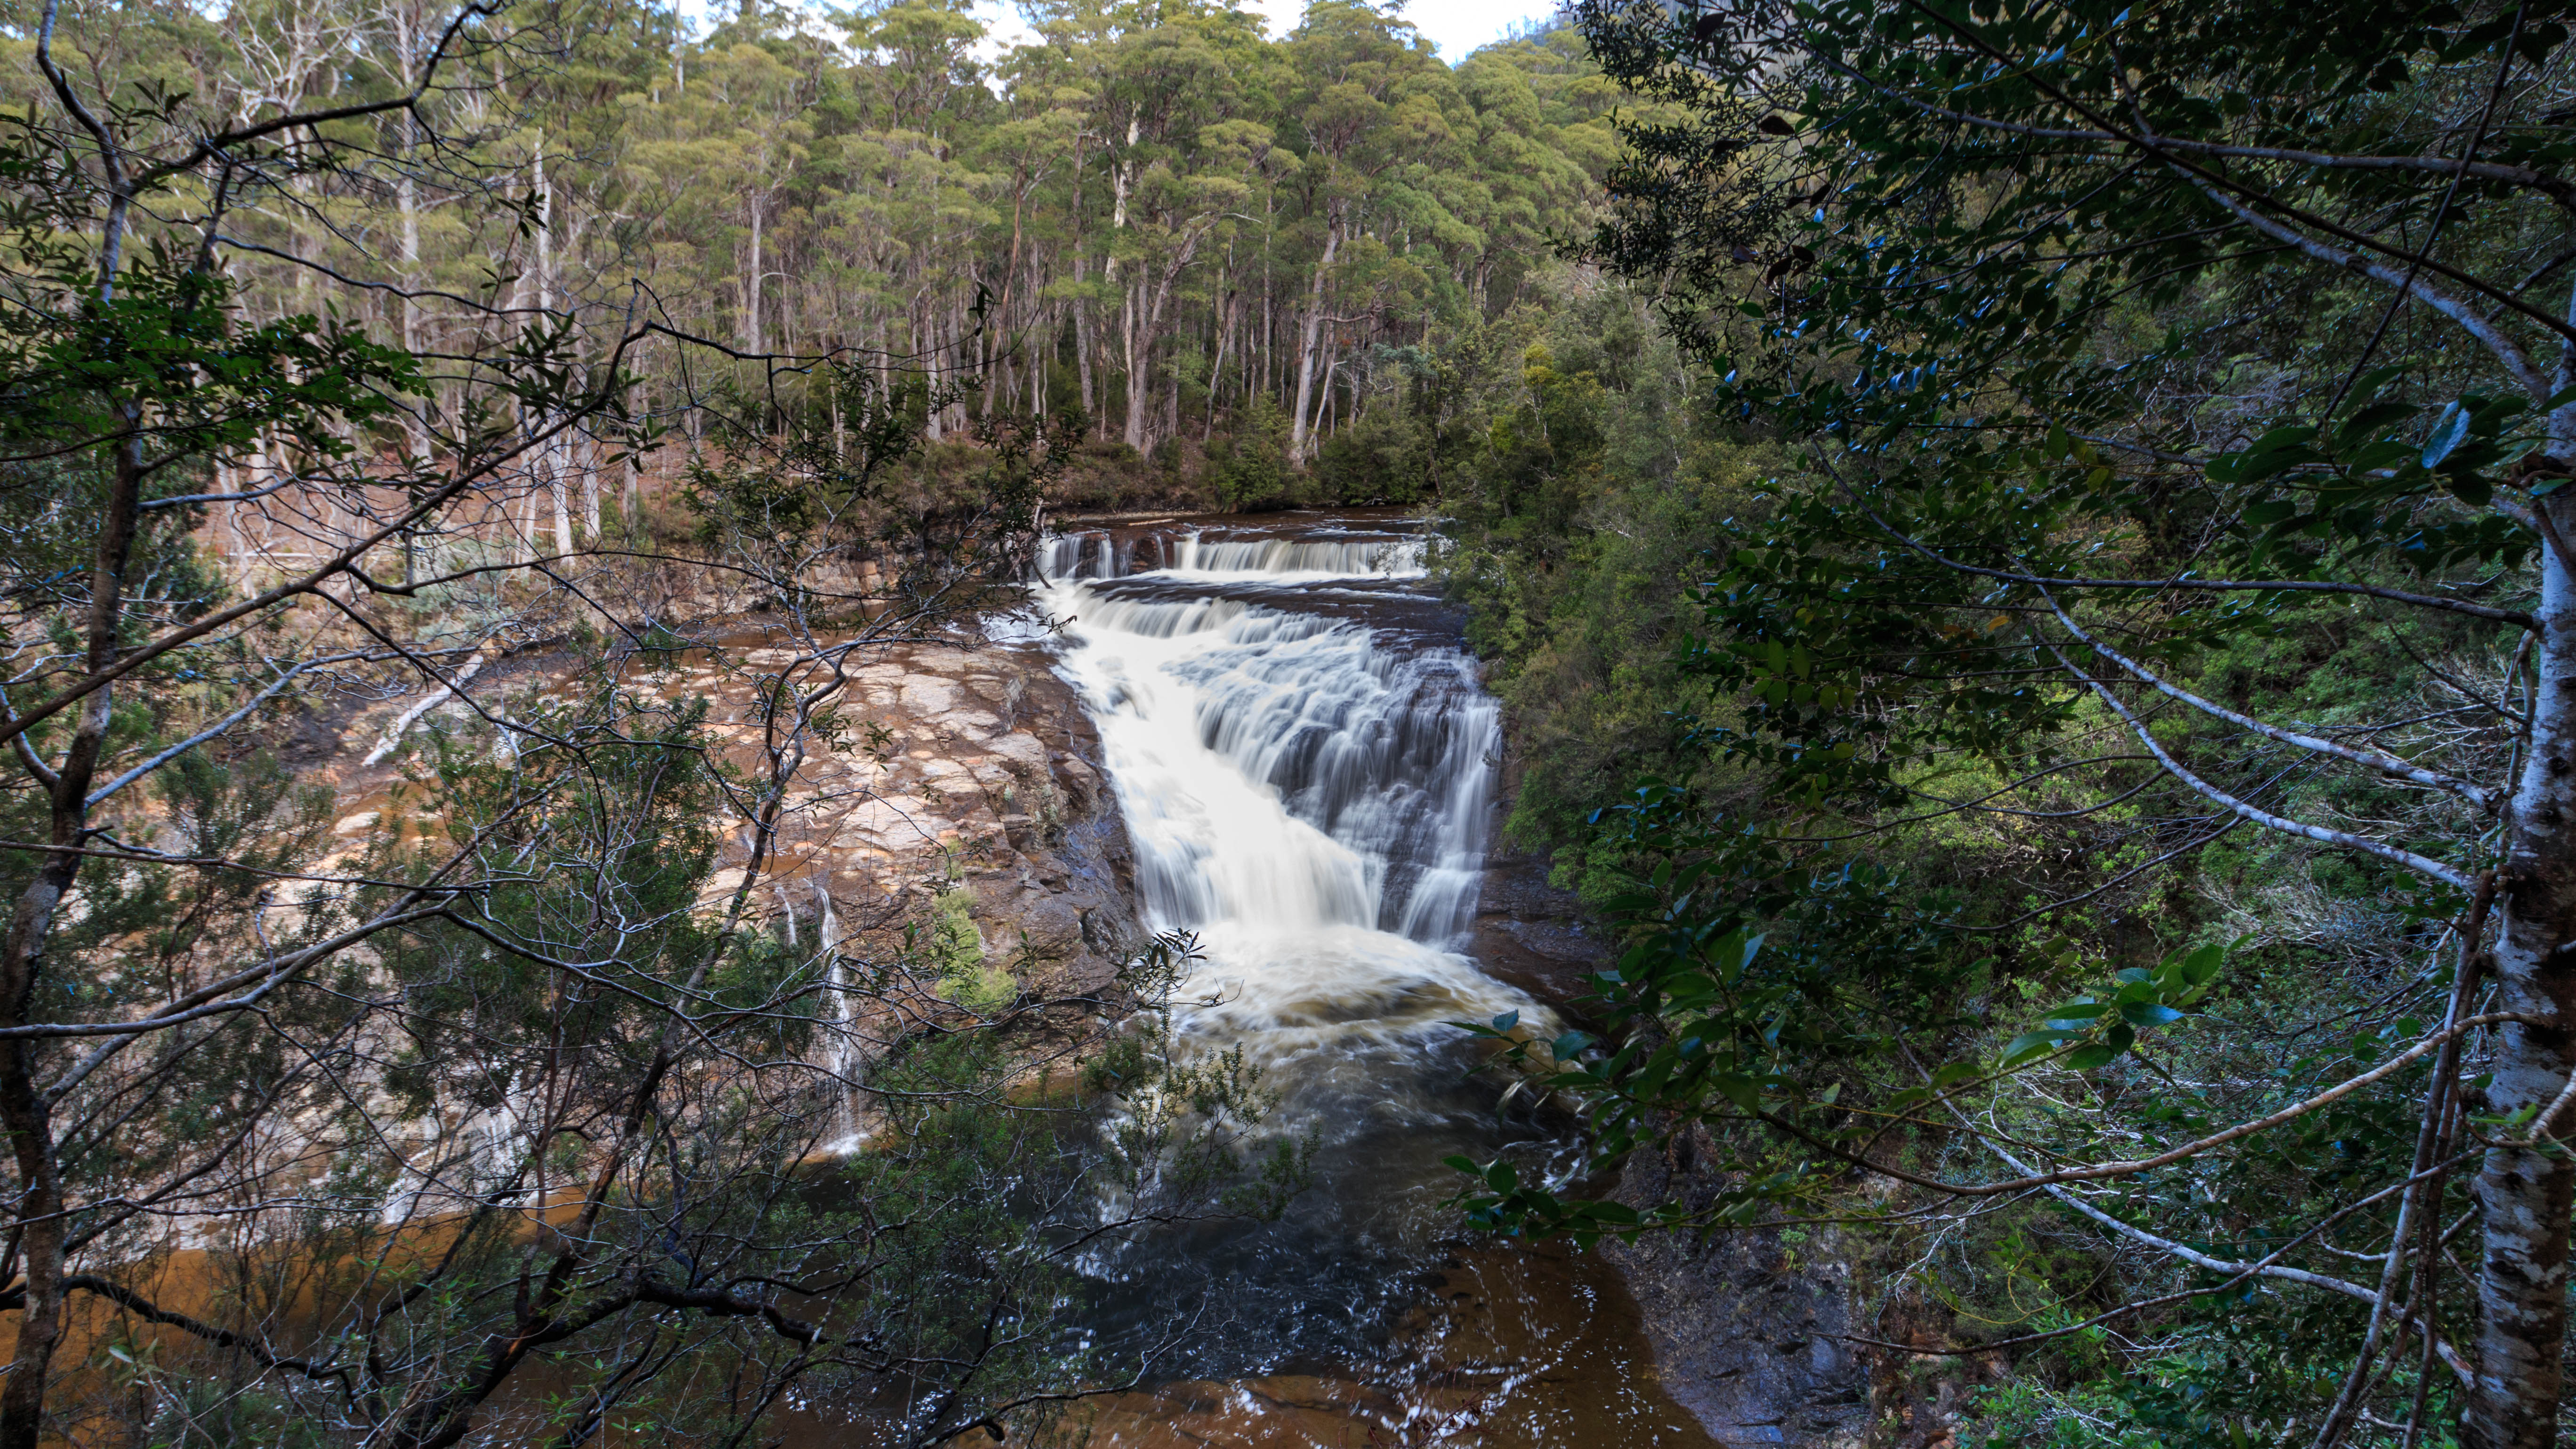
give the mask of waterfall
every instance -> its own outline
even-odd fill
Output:
[[[841,934],[826,875],[818,875],[812,882],[818,908],[817,931],[819,949],[827,965],[826,1005],[832,1016],[827,1045],[828,1066],[837,1083],[839,1136],[825,1151],[840,1155],[857,1152],[868,1135],[858,1120],[856,1082],[862,1066],[856,1020],[857,994],[850,989],[846,962],[838,948]]]
[[[1114,535],[1100,530],[1048,534],[1040,540],[1032,565],[1039,583],[1127,578],[1147,569],[1183,578],[1290,583],[1366,577],[1417,578],[1425,574],[1425,542],[1422,538],[1381,535],[1323,539],[1241,536],[1190,527],[1176,532]],[[1140,555],[1150,554],[1151,563],[1140,563]]]
[[[1213,539],[1195,530],[1178,541],[1171,569],[1177,573],[1213,575],[1263,575],[1287,581],[1375,575],[1393,577],[1419,576],[1423,571],[1424,545],[1421,539],[1288,540],[1275,538]]]
[[[1084,567],[1051,574],[1040,599],[1049,614],[1070,618],[1058,669],[1084,696],[1125,815],[1149,926],[1196,931],[1207,954],[1178,1021],[1184,1032],[1275,1056],[1392,1043],[1515,1009],[1536,1023],[1545,1012],[1453,950],[1475,914],[1501,720],[1464,653],[1347,621],[1204,593],[1198,579],[1223,573],[1249,584],[1376,577],[1409,558],[1398,539],[1211,541],[1193,535],[1170,549],[1171,569],[1104,590]]]
[[[1513,1156],[1532,1182],[1560,1172],[1570,1145],[1504,1095],[1497,1075],[1476,1073],[1484,1049],[1453,1025],[1511,1014],[1544,1038],[1557,1029],[1551,1012],[1471,959],[1501,748],[1499,711],[1423,576],[1421,540],[1351,518],[1129,531],[1049,542],[1028,613],[1051,623],[1056,672],[1080,694],[1126,826],[1143,925],[1196,933],[1202,954],[1172,999],[1175,1044],[1185,1055],[1239,1050],[1277,1102],[1260,1127],[1310,1145],[1311,1184],[1275,1223],[1189,1226],[1096,1239],[1075,1264],[1091,1283],[1100,1343],[1139,1352],[1171,1338],[1176,1311],[1204,1317],[1189,1336],[1187,1379],[1293,1372],[1282,1365],[1380,1361],[1388,1323],[1420,1294],[1421,1271],[1453,1250],[1459,1177],[1443,1158]]]
[[[1040,540],[1032,563],[1037,579],[1050,581],[1077,577],[1087,541],[1099,535],[1075,533],[1071,534],[1048,534]]]

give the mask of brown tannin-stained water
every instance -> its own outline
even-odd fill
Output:
[[[1485,862],[1501,741],[1500,713],[1424,574],[1424,535],[1392,517],[1306,515],[1192,520],[1058,535],[1045,546],[1034,603],[1061,622],[1056,669],[1084,697],[1132,840],[1147,925],[1196,933],[1205,956],[1183,988],[1176,1027],[1194,1048],[1245,1051],[1281,1099],[1274,1126],[1316,1138],[1315,1184],[1278,1223],[1198,1225],[1115,1242],[1085,1260],[1095,1344],[1114,1353],[1179,1338],[1160,1385],[1088,1404],[1066,1430],[1093,1446],[1706,1446],[1715,1442],[1659,1388],[1633,1303],[1608,1263],[1553,1247],[1534,1249],[1465,1236],[1447,1202],[1463,1182],[1443,1157],[1512,1158],[1526,1180],[1552,1178],[1574,1165],[1574,1145],[1558,1127],[1497,1111],[1500,1083],[1471,1075],[1478,1053],[1453,1023],[1510,1013],[1546,1032],[1553,1013],[1463,954]]]
[[[1087,1342],[1104,1365],[1150,1361],[1155,1377],[1128,1391],[1085,1400],[1027,1444],[1063,1449],[1360,1449],[1364,1446],[1489,1446],[1498,1449],[1716,1449],[1717,1442],[1661,1388],[1635,1303],[1610,1262],[1560,1246],[1509,1243],[1465,1233],[1448,1202],[1465,1182],[1442,1158],[1511,1159],[1525,1180],[1554,1180],[1579,1158],[1562,1125],[1496,1106],[1502,1091],[1457,1023],[1512,1012],[1542,1033],[1554,1030],[1550,1007],[1490,974],[1465,950],[1479,901],[1501,744],[1500,715],[1424,574],[1422,533],[1392,517],[1296,515],[1185,520],[1060,536],[1048,544],[1032,604],[1064,627],[1042,637],[1093,722],[1131,841],[1146,925],[1195,933],[1205,955],[1182,988],[1175,1026],[1192,1049],[1244,1051],[1280,1100],[1269,1126],[1316,1142],[1313,1184],[1276,1223],[1199,1223],[1098,1242],[1080,1262]],[[801,1449],[861,1449],[887,1442],[887,1403],[819,1397],[780,1405],[762,1440]],[[474,1443],[537,1444],[559,1384],[533,1366],[497,1397]],[[138,1286],[162,1305],[199,1313],[231,1290],[201,1253],[181,1250]],[[353,781],[344,832],[369,824],[390,800],[382,770]],[[74,1334],[82,1363],[113,1326],[104,1299],[76,1298]],[[418,1251],[444,1244],[452,1219],[418,1226]],[[643,1442],[614,1428],[599,1443]]]

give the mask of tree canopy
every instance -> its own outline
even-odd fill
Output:
[[[2576,856],[2568,846],[2570,474],[2576,471],[2576,312],[2570,309],[2566,31],[2559,7],[1761,3],[1669,8],[1591,0],[1579,20],[1604,70],[1659,111],[1628,117],[1594,256],[1639,284],[1712,393],[1703,424],[1781,451],[1714,534],[1687,659],[1692,748],[1709,761],[1606,810],[1597,847],[1630,864],[1632,946],[1598,982],[1625,1045],[1557,1042],[1553,1082],[1598,1104],[1610,1157],[1701,1123],[1735,1145],[1738,1189],[1677,1220],[1761,1222],[1837,1212],[1849,1177],[1895,1189],[1905,1212],[1977,1214],[2027,1194],[2139,1261],[2121,1292],[1986,1342],[2025,1353],[2123,1321],[2178,1323],[2119,1401],[2123,1423],[2208,1441],[2287,1426],[2320,1446],[2398,1425],[2410,1444],[2452,1412],[2470,1444],[2553,1445],[2564,1380],[2576,994]],[[1482,1212],[1596,1233],[1631,1221],[1625,1204],[1565,1202],[1497,1175]],[[2478,1245],[2460,1270],[2444,1246],[2465,1231]],[[2350,924],[2293,930],[2302,910]]]

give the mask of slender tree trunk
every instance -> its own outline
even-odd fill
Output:
[[[1023,244],[1024,213],[1029,184],[1026,162],[1023,158],[1015,167],[1013,187],[1014,204],[1010,250],[1001,272],[1002,284],[1000,295],[992,311],[993,328],[987,329],[984,349],[988,367],[1003,372],[1003,381],[989,380],[982,399],[982,416],[989,421],[1015,390],[1016,379],[1007,376],[1007,359],[999,364],[993,363],[992,337],[998,332],[1007,335],[1011,319],[1011,309],[1020,276],[1020,262]]]
[[[1084,156],[1086,132],[1075,137],[1070,188],[1070,209],[1073,228],[1072,246],[1076,292],[1072,301],[1075,356],[1080,406],[1084,419],[1084,434],[1087,438],[1097,426],[1088,301],[1083,289],[1087,287],[1089,258],[1083,201]]]
[[[1045,269],[1041,261],[1042,249],[1033,247],[1028,258],[1028,295],[1036,316],[1030,334],[1032,345],[1029,350],[1028,382],[1030,399],[1029,416],[1032,420],[1044,417],[1047,410],[1047,380],[1060,340],[1059,311],[1043,302]]]
[[[551,311],[553,303],[553,223],[550,185],[546,173],[543,135],[540,131],[532,149],[530,182],[537,209],[536,245],[537,249],[537,306],[541,312]]]
[[[37,1042],[16,1037],[0,1039],[0,1126],[6,1127],[21,1189],[15,1208],[22,1276],[17,1342],[5,1385],[0,1385],[0,1449],[37,1449],[52,1358],[63,1337],[68,1207],[61,1184],[48,1103],[38,1077]],[[50,850],[18,899],[5,944],[0,944],[0,1027],[27,1025],[42,973],[43,954],[55,913],[77,879],[86,842],[87,800],[112,722],[113,685],[97,688],[82,702],[70,741],[49,785]],[[111,444],[113,476],[93,555],[85,663],[92,672],[108,668],[117,658],[123,582],[135,537],[145,468],[139,407],[117,404],[121,433]]]
[[[1074,304],[1075,347],[1081,406],[1089,428],[1096,427],[1098,412],[1095,402],[1095,383],[1088,301],[1078,295]],[[1077,257],[1076,266],[1077,283],[1087,280],[1087,258]]]
[[[566,441],[559,437],[546,448],[550,463],[550,493],[555,550],[558,557],[568,557],[574,553],[575,547],[568,496],[571,484],[568,474],[572,450]]]
[[[746,351],[756,357],[764,352],[761,319],[763,208],[756,197],[750,208],[749,271],[744,292]]]
[[[925,434],[927,441],[937,443],[944,439],[942,423],[945,407],[937,398],[943,383],[940,355],[941,342],[938,332],[938,316],[934,304],[925,299],[919,311],[916,338],[924,358],[925,382],[930,396],[926,407]]]
[[[1202,447],[1206,446],[1212,436],[1214,414],[1217,410],[1218,387],[1234,335],[1237,312],[1237,298],[1229,292],[1222,301],[1218,321],[1218,337],[1213,358],[1208,369],[1208,388],[1203,406]]]
[[[1306,318],[1300,343],[1295,403],[1292,415],[1289,460],[1292,466],[1303,466],[1311,453],[1308,419],[1314,403],[1315,368],[1324,318],[1325,293],[1328,273],[1336,257],[1341,238],[1337,217],[1328,216],[1326,246],[1311,279]]]
[[[2541,637],[2530,752],[2511,807],[2511,832],[2504,870],[2495,1009],[2531,1018],[2502,1028],[2485,1106],[2495,1114],[2548,1109],[2576,1072],[2576,928],[2576,568],[2561,550],[2576,534],[2576,501],[2563,495],[2535,501],[2547,514],[2556,538],[2542,552]],[[2576,1114],[2562,1109],[2550,1129],[2557,1147],[2496,1145],[2487,1152],[2476,1184],[2484,1235],[2479,1276],[2480,1319],[2475,1379],[2462,1426],[2475,1449],[2555,1449],[2566,1326],[2571,1205],[2576,1205],[2576,1168],[2564,1147]]]
[[[1064,344],[1064,337],[1059,331],[1053,309],[1042,307],[1038,311],[1038,322],[1027,332],[1034,341],[1043,338],[1043,344],[1028,348],[1028,414],[1031,420],[1046,418],[1046,365],[1056,360],[1056,348]],[[1030,285],[1036,290],[1036,278],[1030,278]]]
[[[539,527],[538,498],[546,487],[542,462],[542,449],[538,449],[539,460],[530,464],[528,484],[520,495],[520,514],[516,527],[516,540],[512,561],[522,565],[534,562],[539,553]]]
[[[1148,375],[1151,341],[1139,302],[1143,288],[1141,278],[1138,284],[1127,288],[1122,295],[1121,326],[1125,380],[1125,421],[1123,439],[1131,447],[1141,452],[1149,450],[1150,442],[1146,417],[1151,389]]]
[[[235,505],[235,527],[242,541],[241,550],[245,581],[249,576],[252,555],[266,556],[267,530],[259,525],[266,522],[264,501]],[[253,434],[246,464],[246,491],[256,492],[272,479],[273,467],[268,434],[264,430]],[[238,509],[253,509],[257,522],[248,526],[243,525]]]
[[[216,505],[222,509],[222,530],[218,547],[224,563],[227,578],[237,586],[247,583],[247,562],[241,523],[241,503]],[[237,493],[247,491],[247,471],[219,463],[215,467],[215,491],[219,493]],[[410,539],[406,534],[406,585],[410,582]]]
[[[601,535],[601,492],[597,475],[595,443],[586,430],[574,436],[571,445],[571,463],[578,481],[582,504],[581,521],[584,532],[580,538],[595,547]]]
[[[417,142],[418,119],[407,109],[400,118],[403,151],[396,187],[397,204],[400,217],[404,294],[400,306],[400,340],[404,352],[415,355],[420,351],[418,299],[412,294],[421,288],[419,216],[416,182],[409,169],[410,156]],[[427,429],[412,409],[423,404],[406,399],[402,415],[407,447],[415,460],[425,459],[430,447]],[[414,84],[413,71],[414,34],[410,7],[396,6],[401,21],[398,45],[403,84],[408,91]],[[412,541],[407,531],[404,540],[407,571]]]
[[[1272,376],[1276,361],[1275,334],[1274,330],[1276,301],[1275,270],[1276,233],[1272,223],[1276,205],[1275,192],[1265,190],[1262,268],[1262,323],[1259,347],[1260,358],[1256,384],[1266,397],[1273,392]]]
[[[967,372],[969,338],[979,335],[973,325],[966,296],[961,293],[952,296],[948,321],[951,344],[956,355],[952,368],[952,376],[971,376],[974,386],[981,388],[990,387],[990,378]],[[951,432],[970,433],[971,427],[967,402],[962,394],[953,405],[950,421]],[[979,356],[982,344],[978,342]]]

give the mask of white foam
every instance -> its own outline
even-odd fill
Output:
[[[1545,1012],[1452,949],[1473,915],[1484,852],[1499,721],[1496,703],[1475,686],[1471,662],[1454,649],[1391,649],[1366,627],[1224,599],[1150,600],[1111,598],[1075,579],[1041,586],[1036,603],[1052,616],[1071,617],[1058,669],[1081,693],[1099,733],[1137,858],[1137,879],[1151,927],[1199,932],[1207,959],[1186,985],[1180,1023],[1191,1037],[1280,1057],[1326,1047],[1380,1044],[1517,1009],[1536,1026]],[[1315,555],[1262,554],[1294,565]]]

